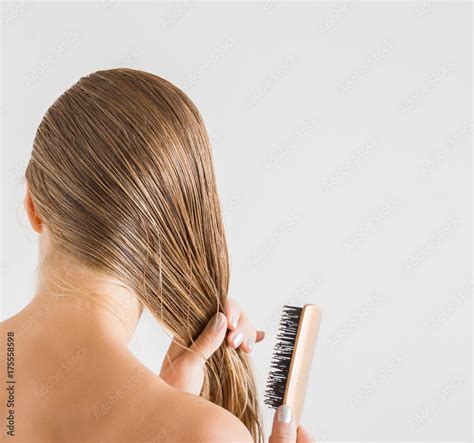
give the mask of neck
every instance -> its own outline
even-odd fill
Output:
[[[35,311],[39,311],[45,318],[48,330],[54,333],[60,333],[62,337],[82,341],[90,339],[111,341],[121,345],[128,346],[134,332],[142,310],[141,305],[134,293],[120,282],[109,277],[105,277],[81,264],[76,260],[57,251],[49,251],[48,255],[42,258],[39,270],[37,292],[29,308]]]

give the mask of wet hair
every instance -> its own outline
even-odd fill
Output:
[[[117,279],[132,290],[139,300],[172,335],[177,343],[188,346],[194,341],[214,314],[224,310],[229,284],[229,261],[209,139],[201,115],[188,97],[177,87],[156,75],[138,70],[119,68],[95,72],[82,78],[59,97],[46,112],[38,128],[34,141],[32,155],[26,171],[26,178],[37,210],[50,233],[54,247],[72,256],[92,269]],[[208,360],[205,367],[205,379],[201,396],[233,413],[244,423],[256,441],[262,441],[261,423],[255,382],[247,355],[239,349],[230,349],[223,344]]]

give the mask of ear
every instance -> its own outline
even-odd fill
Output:
[[[38,233],[41,233],[43,229],[42,224],[42,220],[39,215],[36,208],[32,198],[31,192],[27,182],[25,182],[25,196],[24,205],[31,225],[34,231]]]

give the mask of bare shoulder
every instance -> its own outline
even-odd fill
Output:
[[[196,418],[199,425],[195,428],[197,429],[195,441],[212,442],[253,443],[251,435],[243,423],[235,416],[225,409],[206,400],[200,399],[202,404],[196,405]]]
[[[203,442],[215,443],[219,442],[238,443],[249,443],[253,442],[252,438],[248,430],[240,420],[228,411],[223,408],[197,396],[172,389],[167,392],[166,398],[161,397],[160,402],[166,401],[166,415],[170,414],[165,421],[165,428],[161,427],[162,440],[194,442]]]

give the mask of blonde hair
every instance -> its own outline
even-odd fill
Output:
[[[55,246],[93,269],[122,281],[135,292],[139,299],[174,337],[177,342],[187,347],[193,342],[213,315],[223,311],[229,285],[229,264],[224,229],[216,186],[209,140],[202,118],[191,100],[178,88],[162,78],[143,71],[120,68],[98,71],[82,78],[56,100],[46,113],[38,127],[26,176],[35,205],[51,235]],[[240,350],[230,349],[223,344],[208,361],[205,368],[205,380],[201,395],[231,412],[243,422],[256,441],[262,441],[262,435],[256,387],[247,355]]]

